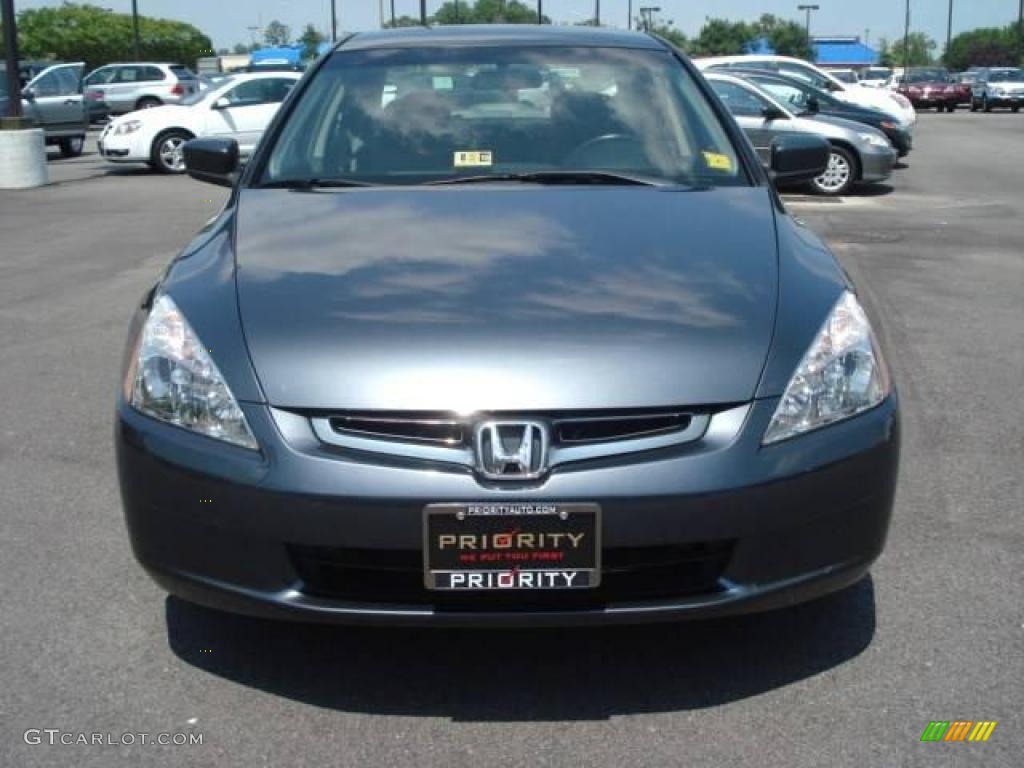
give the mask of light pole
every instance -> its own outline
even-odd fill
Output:
[[[543,4],[542,0],[537,0],[537,24],[539,25],[543,24]]]
[[[800,4],[797,9],[806,13],[805,28],[805,34],[807,38],[808,44],[810,44],[811,37],[810,36],[810,25],[811,13],[820,9],[820,6],[816,4]]]
[[[628,0],[628,8],[627,27],[628,31],[632,29],[632,0]]]
[[[139,22],[137,0],[132,0],[133,39],[133,46],[134,60],[138,62],[141,58],[140,53],[140,45]]]
[[[645,31],[650,32],[653,25],[653,14],[661,11],[660,7],[647,6],[645,7],[640,7],[639,10],[641,17],[644,21]]]
[[[905,25],[905,29],[903,51],[903,77],[906,78],[909,72],[909,39],[911,19],[911,11],[910,0],[906,0]]]
[[[425,26],[427,25],[427,21],[426,0],[420,0],[420,20],[422,25]]]
[[[332,42],[337,42],[337,21],[336,0],[331,0],[331,38]]]
[[[601,14],[600,7],[600,0],[595,0],[594,25],[598,27],[601,26],[600,15]]]
[[[14,11],[13,0],[0,0],[0,19],[3,23],[6,67],[7,91],[9,95],[7,102],[7,117],[16,120],[22,116],[20,93],[22,89],[19,75],[17,41],[16,20]]]

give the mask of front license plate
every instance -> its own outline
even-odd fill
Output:
[[[600,509],[596,504],[574,503],[461,503],[428,505],[424,515],[424,567],[426,588],[432,590],[458,591],[587,589],[598,587],[600,579]]]

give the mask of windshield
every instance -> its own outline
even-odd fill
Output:
[[[220,89],[234,80],[234,77],[220,78],[212,84],[210,89],[204,90],[199,90],[182,99],[180,104],[184,106],[191,106],[199,103],[207,99],[214,97],[214,93],[211,89]]]
[[[678,61],[666,52],[612,48],[482,47],[410,48],[335,53],[306,88],[273,145],[261,182],[265,184],[304,180],[342,178],[370,184],[410,184],[454,180],[467,176],[608,171],[687,185],[747,184],[734,148],[702,92]]]
[[[925,70],[913,71],[904,77],[904,82],[910,84],[916,83],[939,82],[946,82],[949,78],[948,72],[944,70],[933,70]]]
[[[846,70],[833,70],[829,73],[837,79],[845,83],[854,84],[858,82],[857,76],[854,72]]]
[[[881,80],[888,79],[892,74],[892,70],[887,68],[868,68],[864,73],[864,79]]]
[[[1016,82],[1024,80],[1024,73],[1019,69],[1006,70],[992,71],[989,76],[989,82]]]

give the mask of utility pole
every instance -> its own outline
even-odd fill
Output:
[[[1024,0],[1020,0],[1019,4],[1018,19],[1018,57],[1019,59],[1018,64],[1024,63]]]
[[[133,45],[134,61],[140,61],[140,44],[139,21],[137,2],[137,0],[132,0],[133,41]]]
[[[396,24],[395,0],[390,0],[390,9],[391,23],[391,27],[394,28]]]
[[[903,76],[905,79],[909,73],[909,39],[911,19],[911,11],[910,0],[906,0],[905,25],[905,30],[903,50],[903,67],[904,71]]]
[[[426,0],[420,0],[420,20],[422,25],[425,26],[427,25],[427,19]]]
[[[331,38],[332,42],[337,42],[337,21],[336,0],[331,0]]]
[[[944,55],[948,56],[952,36],[953,12],[954,0],[949,0],[948,15],[947,34],[945,51]]]
[[[627,29],[632,30],[633,11],[632,10],[632,0],[628,0],[628,6]]]
[[[537,24],[539,25],[543,24],[543,4],[542,0],[537,0]]]
[[[600,15],[601,15],[600,4],[600,0],[595,0],[594,25],[598,27],[601,26]]]
[[[811,13],[820,9],[820,6],[816,4],[802,4],[798,6],[798,10],[804,11],[806,15],[805,26],[805,32],[809,45],[811,40],[810,33],[810,27]]]
[[[14,11],[13,0],[0,0],[0,19],[3,23],[6,69],[7,91],[9,95],[7,102],[7,112],[6,116],[16,121],[22,117],[21,93],[22,89],[19,75],[16,20]]]

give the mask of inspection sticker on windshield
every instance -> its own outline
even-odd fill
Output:
[[[493,156],[491,151],[456,151],[454,154],[454,167],[478,167],[491,166]]]
[[[732,160],[726,155],[708,151],[704,151],[703,154],[708,168],[713,170],[732,171]]]

